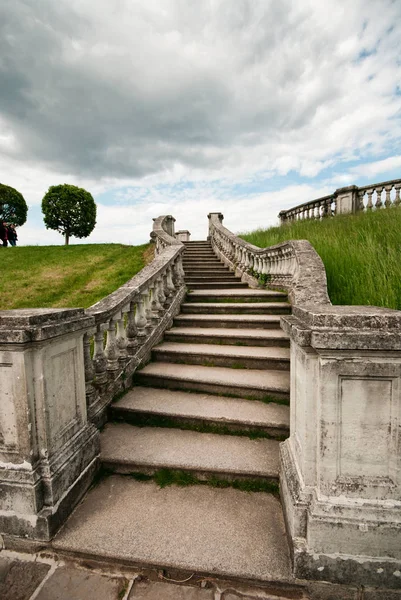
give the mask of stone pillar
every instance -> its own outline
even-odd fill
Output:
[[[83,349],[83,336],[94,324],[93,318],[85,315],[83,309],[34,309],[0,311],[0,533],[48,541],[54,534],[91,484],[99,462],[99,434],[96,428],[88,422],[85,392],[85,371]]]
[[[210,239],[211,235],[211,229],[213,222],[214,219],[218,219],[219,222],[222,223],[224,219],[224,217],[222,213],[218,212],[214,213],[210,213],[208,214],[209,226],[209,235],[208,239]]]
[[[173,237],[175,237],[174,228],[175,228],[174,224],[175,222],[175,218],[171,215],[167,215],[165,221],[165,229],[168,234]]]
[[[178,241],[182,242],[186,242],[190,241],[190,232],[187,230],[181,230],[177,232],[176,232],[175,236]]]
[[[283,210],[279,212],[279,216],[280,222],[281,225],[286,224],[289,222],[286,215],[287,211]]]
[[[312,305],[294,308],[291,316],[282,317],[282,326],[291,336],[291,409],[290,438],[281,445],[281,491],[289,539],[292,544],[295,575],[300,578],[397,588],[401,583],[401,312],[376,307]]]
[[[354,213],[359,210],[358,187],[354,185],[346,187],[337,189],[334,194],[336,201],[336,215],[341,214]]]

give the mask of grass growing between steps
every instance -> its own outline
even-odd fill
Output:
[[[138,481],[153,481],[161,488],[173,485],[176,485],[181,487],[197,485],[206,485],[215,488],[225,489],[230,487],[241,491],[252,492],[261,492],[273,494],[279,496],[279,483],[263,479],[229,480],[220,479],[215,476],[209,476],[205,479],[201,479],[189,472],[164,468],[157,471],[152,475],[146,475],[142,473],[132,473],[128,475]]]
[[[188,421],[182,421],[173,417],[157,415],[146,415],[139,413],[130,412],[125,414],[118,420],[112,420],[116,423],[123,421],[127,422],[136,427],[145,427],[170,428],[185,430],[195,431],[199,433],[208,433],[220,435],[226,435],[246,437],[250,439],[274,439],[280,441],[284,441],[287,436],[274,436],[262,430],[249,430],[236,428],[235,426],[231,427],[222,424]]]
[[[242,238],[259,247],[268,247],[290,239],[308,239],[322,259],[326,269],[329,295],[333,304],[348,305],[376,305],[401,310],[401,264],[400,255],[401,233],[401,207],[391,208],[353,215],[340,215],[320,221],[300,221],[287,225],[241,234]]]
[[[46,308],[89,307],[118,288],[130,279],[152,260],[153,248],[148,244],[140,246],[127,246],[119,244],[83,244],[67,246],[37,246],[2,249],[2,277],[0,283],[0,310],[24,308]]]

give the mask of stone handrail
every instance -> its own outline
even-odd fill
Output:
[[[330,304],[327,289],[326,273],[321,259],[309,242],[305,240],[293,240],[266,248],[259,248],[239,238],[222,225],[223,217],[222,213],[210,213],[209,218],[209,234],[212,245],[215,251],[226,264],[239,276],[253,288],[259,285],[258,276],[264,276],[269,283],[269,287],[286,290],[292,303],[299,304],[309,303],[316,304]]]
[[[84,335],[85,378],[88,410],[90,419],[98,425],[104,422],[108,405],[114,395],[131,384],[132,375],[140,363],[147,359],[152,347],[159,342],[166,328],[171,325],[172,319],[178,311],[185,292],[183,281],[182,253],[185,246],[171,235],[174,219],[169,215],[155,218],[151,237],[155,244],[156,255],[152,262],[121,287],[86,310],[86,314],[94,318],[95,328]]]
[[[174,227],[175,219],[170,215],[165,215],[154,219],[153,230],[150,235],[152,240],[155,244],[155,253],[156,255],[163,251],[167,246],[181,245],[180,241],[176,239],[174,232]]]
[[[361,211],[369,211],[373,209],[389,208],[393,206],[399,206],[401,203],[400,195],[401,183],[401,179],[392,180],[360,187],[354,185],[337,189],[333,194],[309,201],[286,210],[280,211],[279,217],[282,224],[293,222],[299,220],[318,219],[339,214],[353,213]]]

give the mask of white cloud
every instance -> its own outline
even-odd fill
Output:
[[[87,188],[95,197],[106,191],[114,195],[115,204],[112,208],[100,202],[98,224],[89,241],[145,241],[153,218],[162,212],[174,214],[182,227],[197,230],[195,215],[205,221],[208,210],[223,210],[235,229],[249,229],[263,222],[272,223],[280,209],[305,201],[361,177],[374,177],[400,166],[401,114],[399,43],[401,23],[401,3],[388,0],[284,0],[275,3],[264,0],[139,0],[135,2],[98,0],[94,11],[92,0],[44,0],[39,5],[33,0],[15,0],[0,7],[0,180],[19,189],[35,211],[49,185],[67,182]],[[310,180],[310,185],[285,186],[281,193],[233,194],[233,186],[291,174]],[[27,221],[25,239],[60,239]],[[318,177],[329,167],[340,174],[319,184]],[[341,165],[358,160],[366,164],[344,170]]]

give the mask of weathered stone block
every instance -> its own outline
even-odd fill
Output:
[[[89,485],[98,465],[99,439],[97,429],[87,421],[82,336],[94,320],[79,309],[46,310],[34,309],[18,311],[3,311],[0,315],[0,532],[49,540],[60,523],[60,516],[73,508],[73,500],[77,502]]]
[[[400,588],[401,580],[397,575],[401,566],[401,348],[399,344],[401,312],[372,307],[295,306],[292,317],[282,317],[284,326],[291,336],[291,436],[281,447],[281,488],[289,536],[292,541],[295,573],[299,577]]]

